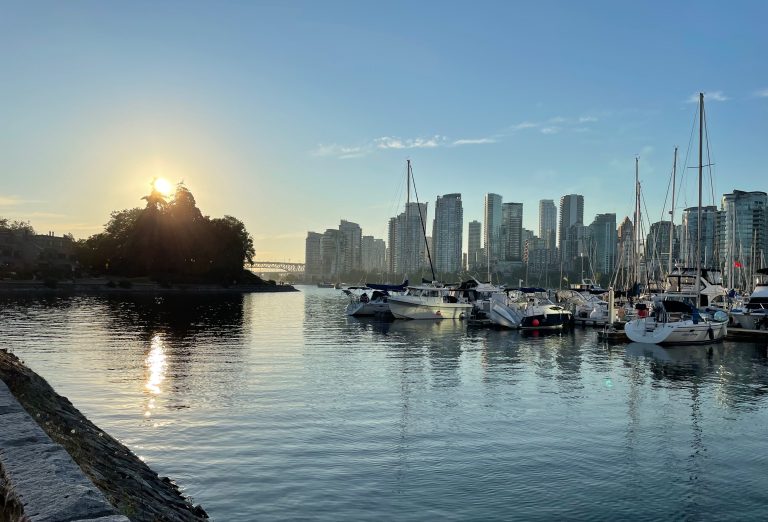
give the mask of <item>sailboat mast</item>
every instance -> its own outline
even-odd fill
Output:
[[[675,194],[676,170],[678,147],[675,147],[674,154],[672,177],[672,194],[670,216],[669,252],[668,267],[668,273],[672,273],[673,259],[673,249],[674,227]]]
[[[703,131],[704,125],[703,121],[704,117],[704,95],[700,92],[699,99],[699,156],[698,179],[698,208],[697,231],[697,243],[696,300],[696,308],[700,307],[701,273],[701,246],[702,224],[702,183],[703,161]]]
[[[634,240],[633,257],[633,283],[639,283],[640,277],[640,232],[639,228],[640,224],[640,206],[639,173],[639,158],[636,156],[635,183],[636,192],[635,209]]]
[[[405,278],[408,279],[408,271],[410,270],[411,258],[411,241],[410,210],[410,199],[411,177],[411,163],[409,158],[407,164],[406,182],[407,188],[407,196],[405,212],[405,228],[404,257],[403,255],[404,263],[404,267]]]

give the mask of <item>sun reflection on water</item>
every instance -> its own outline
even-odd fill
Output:
[[[160,334],[154,334],[151,340],[151,348],[145,362],[149,375],[145,387],[152,395],[158,395],[162,392],[161,385],[165,378],[167,366],[163,340]],[[149,406],[150,409],[154,408],[154,399],[150,399]]]

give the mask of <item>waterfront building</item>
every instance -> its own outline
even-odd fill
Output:
[[[0,276],[5,272],[30,272],[36,270],[50,271],[69,276],[76,268],[75,240],[71,235],[57,236],[52,232],[45,234],[35,234],[31,226],[27,228],[13,229],[4,228],[0,229]]]
[[[716,256],[715,248],[716,238],[716,225],[719,217],[717,206],[706,206],[701,209],[702,224],[701,237],[701,260],[702,267],[714,268],[719,266],[719,255]],[[684,210],[682,216],[682,234],[680,238],[681,248],[681,256],[683,264],[694,268],[697,264],[697,251],[698,207],[689,207]]]
[[[502,204],[502,223],[501,227],[502,245],[502,259],[505,261],[522,261],[522,245],[523,247],[522,234],[523,204],[511,202]]]
[[[560,197],[560,214],[558,236],[558,246],[563,260],[567,265],[572,259],[574,248],[566,248],[566,242],[569,241],[568,234],[569,229],[574,225],[579,224],[583,224],[583,214],[584,200],[582,195],[572,194]]]
[[[649,233],[647,237],[645,248],[646,263],[649,276],[652,280],[663,281],[663,276],[669,271],[670,263],[674,267],[675,260],[679,258],[679,244],[674,234],[672,234],[673,241],[671,253],[670,251],[670,235],[673,229],[670,221],[659,221],[651,225]]]
[[[588,247],[589,237],[589,227],[585,226],[581,222],[577,222],[569,227],[566,231],[566,239],[563,244],[563,248],[565,253],[564,262],[564,269],[568,271],[580,272],[582,277],[593,277],[590,263]]]
[[[486,253],[489,257],[488,261],[490,265],[493,265],[502,259],[502,244],[501,235],[502,213],[502,196],[491,193],[486,193],[484,200],[484,248]]]
[[[617,277],[617,287],[623,289],[629,289],[636,281],[635,258],[634,224],[627,215],[618,228],[616,265]]]
[[[344,262],[342,258],[343,245],[344,237],[338,229],[327,229],[323,234],[321,240],[321,272],[323,278],[329,278],[335,281],[340,278],[342,266]]]
[[[768,193],[760,191],[748,192],[736,190],[722,196],[720,217],[718,221],[717,248],[720,259],[724,267],[724,273],[730,286],[744,288],[751,286],[746,279],[746,274],[752,274],[755,270],[766,266],[765,254],[768,253],[768,218],[766,209],[768,205]]]
[[[407,274],[421,271],[424,266],[426,257],[425,238],[422,226],[422,219],[426,222],[428,207],[427,203],[419,203],[411,202],[406,205],[406,211],[389,220],[388,236],[390,252],[390,273]]]
[[[362,262],[362,269],[368,273],[378,273],[386,270],[386,248],[384,240],[374,238],[374,236],[362,236],[361,248]]]
[[[344,239],[341,244],[343,249],[340,260],[340,272],[345,274],[362,268],[362,254],[361,250],[362,230],[359,224],[343,220],[340,221],[339,230]]]
[[[322,255],[321,244],[323,235],[319,233],[309,231],[305,243],[305,276],[311,280],[322,277]]]
[[[433,223],[432,242],[434,246],[432,256],[436,273],[456,273],[460,271],[462,266],[463,222],[463,210],[461,194],[455,193],[437,197]]]
[[[616,251],[618,236],[617,238],[616,213],[606,213],[597,215],[589,226],[589,255],[592,268],[595,273],[597,280],[607,286],[607,282],[611,281],[615,270]]]
[[[468,229],[468,236],[467,269],[470,271],[475,271],[486,264],[483,261],[481,253],[482,249],[482,224],[478,221],[474,220],[469,222]]]
[[[557,211],[553,200],[545,199],[539,200],[539,230],[538,237],[545,241],[546,248],[555,251],[557,247]]]

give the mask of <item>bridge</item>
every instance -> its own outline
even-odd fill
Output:
[[[254,261],[250,264],[246,263],[246,268],[263,272],[272,272],[283,271],[289,273],[304,273],[305,269],[305,263],[295,263],[280,261]]]

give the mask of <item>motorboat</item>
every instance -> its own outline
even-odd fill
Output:
[[[744,305],[740,307],[732,309],[730,315],[735,323],[741,328],[755,330],[768,329],[768,282],[762,282],[757,284]],[[768,275],[768,268],[757,269],[757,273],[764,275]]]
[[[392,285],[368,283],[364,286],[351,286],[341,290],[351,299],[345,310],[346,315],[358,317],[373,316],[387,316],[391,315],[389,300],[390,296],[402,294],[405,290],[409,281],[405,280],[403,284],[399,285]]]
[[[391,312],[396,319],[462,319],[469,316],[473,306],[465,297],[460,296],[456,286],[446,286],[439,283],[427,283],[419,285],[408,286],[405,295],[390,296],[388,300]]]
[[[522,295],[519,305],[522,312],[522,317],[520,323],[520,329],[525,330],[551,330],[566,329],[572,327],[574,320],[572,312],[559,304],[556,304],[551,301],[546,290],[539,288],[519,288]]]

